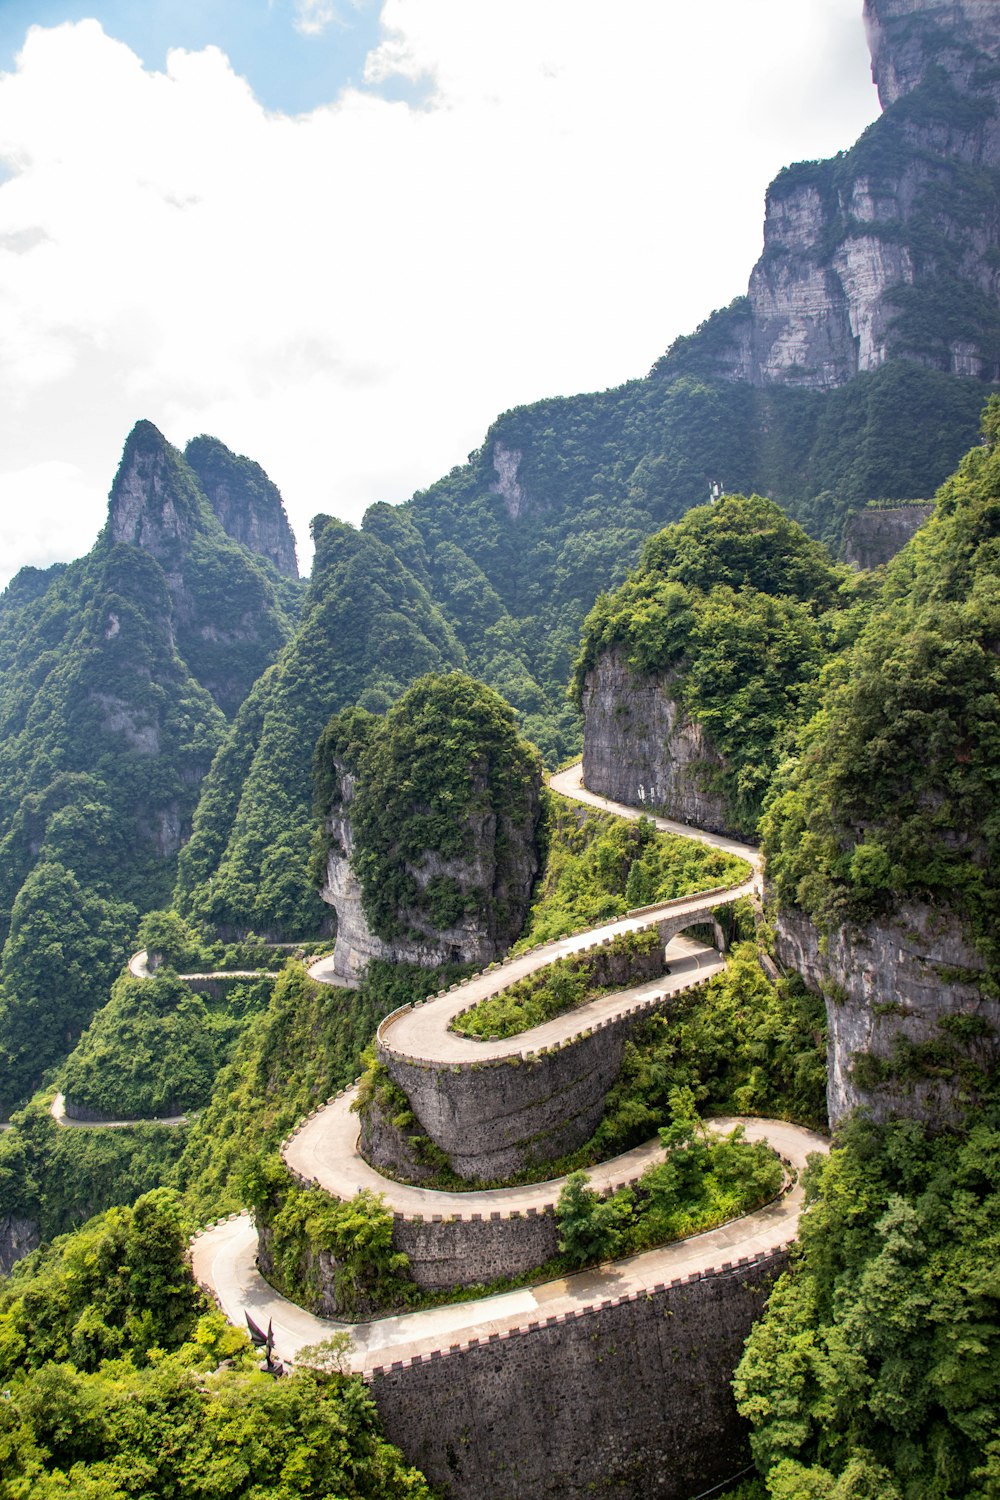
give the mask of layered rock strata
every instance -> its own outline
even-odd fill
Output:
[[[729,318],[730,332],[715,360],[719,375],[761,386],[779,383],[823,390],[838,386],[896,356],[958,375],[1000,380],[1000,277],[1000,221],[996,209],[1000,152],[1000,28],[993,0],[866,0],[865,17],[883,115],[850,151],[830,161],[801,163],[782,172],[769,187],[766,199],[763,254],[751,274],[746,308]]]
[[[723,759],[707,739],[700,725],[686,717],[676,700],[674,678],[669,674],[632,675],[623,652],[616,649],[604,653],[586,678],[582,698],[584,717],[584,781],[590,790],[617,802],[660,812],[679,822],[722,833],[728,832],[726,811],[721,794],[712,789],[712,775],[724,767]]]
[[[405,935],[386,940],[373,931],[365,915],[362,888],[351,861],[356,846],[350,811],[356,792],[356,777],[337,761],[338,796],[326,822],[329,839],[325,881],[320,894],[337,912],[337,933],[334,960],[334,973],[346,982],[356,982],[371,959],[431,967],[448,964],[488,965],[507,949],[527,912],[538,862],[534,833],[539,803],[536,795],[529,809],[528,826],[514,824],[513,820],[485,811],[469,811],[465,856],[445,859],[430,849],[406,870],[421,891],[444,875],[468,895],[487,891],[493,899],[486,904],[490,915],[482,915],[483,902],[471,901],[462,919],[447,927],[436,927],[424,911],[407,908],[397,914]],[[499,907],[511,913],[508,926],[499,927],[492,915]]]
[[[828,1024],[828,1111],[833,1126],[857,1106],[864,1106],[877,1120],[906,1116],[939,1126],[957,1118],[970,1093],[962,1078],[963,1063],[987,1073],[1000,1064],[1000,1001],[985,994],[979,982],[984,968],[982,958],[962,935],[952,914],[912,901],[888,919],[862,927],[843,927],[823,937],[803,912],[782,908],[776,919],[776,951],[782,962],[800,973],[812,989],[825,994]]]

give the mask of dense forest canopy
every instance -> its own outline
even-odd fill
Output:
[[[993,396],[985,412],[983,445],[973,449],[939,493],[934,515],[888,569],[881,596],[858,640],[831,667],[818,712],[806,727],[794,756],[781,770],[764,825],[769,875],[781,900],[801,907],[823,926],[884,915],[914,896],[955,910],[989,965],[995,986],[998,972],[998,791],[1000,787],[1000,457],[1000,398]]]
[[[524,877],[536,868],[542,766],[538,752],[518,736],[514,713],[498,694],[460,673],[421,677],[381,719],[357,708],[336,715],[326,727],[316,748],[317,805],[321,818],[342,801],[341,773],[350,774],[354,790],[347,810],[354,841],[350,864],[360,882],[365,916],[374,933],[388,939],[405,934],[415,922],[439,931],[469,920],[487,933],[517,937],[525,918]]]
[[[792,732],[816,706],[820,667],[852,632],[864,607],[865,587],[768,498],[728,494],[712,504],[695,508],[646,542],[639,566],[614,593],[601,595],[587,617],[573,680],[573,694],[580,703],[588,677],[604,653],[620,651],[635,678],[657,677],[689,718],[701,725],[712,748],[724,758],[720,779],[731,825],[753,835],[773,769]]]

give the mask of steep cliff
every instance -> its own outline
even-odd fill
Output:
[[[353,703],[384,711],[421,674],[465,665],[465,653],[448,623],[415,573],[375,535],[322,516],[314,525],[316,553],[297,631],[272,668],[260,678],[240,710],[205,785],[191,840],[181,853],[175,899],[180,909],[228,937],[252,931],[273,937],[295,939],[329,930],[332,913],[320,900],[306,868],[312,831],[311,766],[316,741],[331,715]]]
[[[1000,380],[1000,217],[996,209],[1000,175],[1000,29],[993,0],[866,0],[865,16],[883,114],[850,150],[829,161],[800,163],[781,172],[767,192],[763,253],[750,278],[748,300],[716,331],[712,362],[719,375],[761,386],[783,384],[822,390],[842,384],[896,356],[957,375]]]
[[[581,699],[584,716],[584,783],[590,790],[630,806],[643,806],[675,820],[726,833],[732,820],[718,785],[718,774],[724,767],[723,758],[707,739],[701,725],[689,719],[678,700],[681,690],[675,674],[657,672],[639,675],[632,672],[621,649],[605,652],[584,678]],[[711,787],[714,772],[716,789]]]
[[[640,566],[614,594],[601,596],[586,621],[573,687],[584,714],[584,774],[588,786],[625,802],[665,810],[669,816],[718,830],[754,834],[765,789],[785,737],[815,701],[817,671],[826,653],[833,615],[845,618],[852,583],[821,548],[771,502],[759,496],[726,496],[713,505],[700,507],[647,541]]]
[[[103,544],[125,543],[142,548],[158,561],[166,577],[172,603],[172,625],[179,654],[227,715],[236,711],[255,681],[285,643],[290,632],[290,600],[269,565],[229,534],[233,531],[259,536],[263,506],[257,502],[260,492],[271,508],[264,516],[274,530],[285,519],[278,494],[259,470],[255,488],[237,483],[238,460],[212,438],[195,440],[195,454],[207,473],[218,505],[228,517],[228,529],[223,527],[191,467],[150,422],[138,422],[127,440],[111,493]]]
[[[226,532],[251,551],[266,559],[284,576],[295,580],[298,576],[295,540],[285,512],[280,492],[258,464],[244,456],[235,454],[216,438],[202,435],[190,440],[184,451],[184,458]]]
[[[932,513],[933,505],[870,506],[852,514],[845,529],[844,554],[847,561],[869,570],[888,563],[911,539]]]
[[[316,750],[320,802],[327,810],[322,896],[337,909],[336,969],[346,977],[357,978],[371,958],[433,966],[444,963],[488,963],[502,954],[523,928],[539,863],[541,765],[536,751],[517,736],[512,711],[496,694],[459,673],[420,679],[382,720],[355,709],[332,719]]]
[[[829,671],[820,711],[803,731],[794,756],[782,769],[764,825],[768,875],[778,909],[778,954],[827,994],[830,1034],[830,1115],[836,1121],[854,1104],[863,1103],[877,1116],[903,1112],[937,1124],[952,1117],[987,1087],[1000,1056],[1000,896],[997,883],[997,746],[1000,741],[1000,629],[996,585],[1000,538],[1000,399],[993,397],[985,423],[987,446],[974,449],[937,498],[935,514],[889,567],[883,598],[856,642]]]
[[[0,935],[6,940],[0,971],[0,1113],[26,1096],[43,1072],[71,1049],[123,960],[139,911],[164,903],[175,879],[177,851],[188,836],[200,785],[224,734],[224,709],[234,709],[289,635],[292,584],[226,534],[183,458],[150,423],[141,421],[128,438],[110,496],[108,521],[91,554],[68,566],[18,575],[0,601]]]

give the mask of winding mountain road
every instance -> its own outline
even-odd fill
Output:
[[[168,1117],[88,1120],[72,1118],[67,1112],[66,1101],[63,1092],[57,1092],[48,1111],[58,1125],[78,1129],[122,1129],[143,1125],[155,1125],[172,1128],[187,1125],[196,1114],[181,1114]],[[182,974],[178,976],[183,982],[276,978],[280,970],[224,970]],[[317,982],[338,987],[356,988],[356,984],[337,975],[333,969],[333,953],[317,957],[307,966],[307,974]],[[148,952],[142,948],[130,957],[127,971],[136,979],[150,979],[155,977],[148,965]],[[275,947],[295,948],[296,944],[274,944]],[[0,1128],[13,1128],[1,1124]]]
[[[303,1347],[345,1330],[352,1340],[349,1366],[359,1373],[523,1329],[534,1323],[577,1314],[607,1300],[635,1295],[666,1283],[779,1251],[794,1239],[804,1198],[798,1176],[809,1154],[827,1150],[825,1139],[815,1133],[781,1121],[746,1119],[712,1121],[714,1131],[742,1124],[750,1141],[767,1140],[791,1169],[781,1196],[763,1208],[703,1234],[565,1278],[496,1295],[355,1324],[319,1317],[289,1302],[266,1283],[256,1268],[257,1233],[248,1215],[231,1216],[199,1234],[190,1247],[195,1276],[233,1322],[242,1326],[246,1312],[258,1323],[273,1322],[280,1354],[292,1361]],[[512,1039],[494,1043],[459,1037],[448,1029],[454,1015],[565,954],[579,951],[621,933],[661,924],[692,924],[716,906],[759,890],[761,870],[759,851],[736,841],[655,817],[656,826],[740,856],[753,867],[749,877],[732,888],[655,905],[571,937],[562,938],[508,960],[439,997],[392,1014],[379,1026],[379,1043],[402,1055],[439,1063],[529,1056],[546,1048],[569,1045],[597,1022],[661,999],[722,969],[725,959],[716,951],[674,935],[667,955],[671,972],[652,982],[604,997]],[[351,1110],[357,1089],[349,1089],[307,1118],[283,1146],[283,1156],[292,1173],[343,1199],[365,1188],[383,1194],[387,1207],[405,1217],[508,1216],[542,1211],[555,1203],[566,1179],[510,1188],[451,1193],[398,1183],[383,1176],[359,1155],[359,1116]],[[593,1185],[603,1192],[634,1181],[663,1154],[656,1140],[590,1170]],[[620,816],[635,818],[644,814],[586,791],[579,764],[551,778],[554,791]]]
[[[191,1255],[195,1278],[215,1299],[231,1323],[244,1327],[247,1312],[262,1327],[272,1320],[279,1355],[293,1363],[299,1350],[344,1330],[351,1338],[350,1370],[365,1374],[391,1363],[525,1328],[531,1323],[575,1314],[588,1308],[726,1265],[776,1252],[795,1239],[804,1194],[799,1177],[810,1153],[827,1150],[827,1143],[815,1133],[781,1121],[725,1119],[712,1122],[713,1128],[724,1130],[742,1122],[749,1141],[767,1140],[792,1168],[791,1188],[762,1209],[696,1236],[567,1277],[494,1295],[355,1324],[318,1317],[276,1293],[256,1269],[257,1233],[249,1216],[240,1214],[207,1229],[192,1242]],[[383,1180],[383,1191],[399,1186]]]

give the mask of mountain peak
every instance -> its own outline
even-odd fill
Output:
[[[981,85],[983,59],[996,61],[1000,52],[1000,36],[996,0],[865,0],[864,18],[872,57],[872,73],[884,109],[920,85],[933,65],[944,69],[954,85],[963,93],[972,91]]]
[[[260,466],[249,458],[236,454],[217,438],[201,434],[187,444],[184,457],[217,517],[228,534],[254,552],[270,561],[279,572],[293,579],[298,578],[295,539],[287,518],[280,492]]]
[[[191,532],[204,523],[206,506],[190,471],[179,453],[152,422],[141,420],[135,424],[126,441],[121,460],[110,494],[108,533],[112,541],[139,546],[163,561],[173,554]]]

